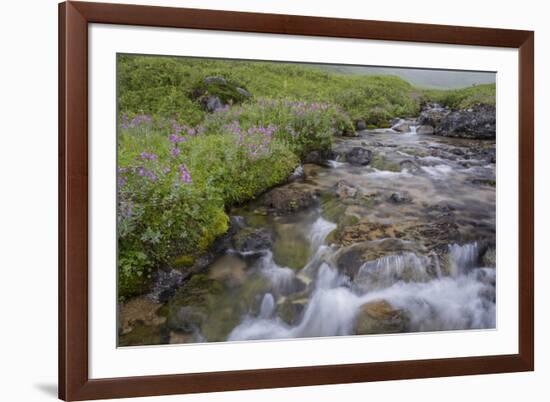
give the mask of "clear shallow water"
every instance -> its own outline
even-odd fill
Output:
[[[229,249],[206,270],[207,277],[220,285],[216,294],[206,297],[198,311],[200,319],[187,326],[173,324],[186,320],[189,306],[167,302],[165,323],[159,326],[158,343],[229,341],[383,333],[494,328],[496,319],[495,274],[494,263],[483,257],[495,241],[495,165],[490,156],[495,143],[425,136],[414,133],[364,132],[359,138],[338,138],[334,147],[338,156],[325,167],[304,165],[305,179],[292,185],[316,192],[317,202],[310,207],[294,214],[278,215],[264,209],[258,201],[231,211],[245,227],[266,229],[273,234],[273,245],[256,253],[241,253]],[[373,150],[373,159],[368,166],[353,166],[345,162],[344,154],[355,145]],[[342,181],[358,191],[354,197],[334,197],[335,189]]]

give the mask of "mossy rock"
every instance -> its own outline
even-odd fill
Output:
[[[372,334],[397,333],[408,332],[410,325],[410,319],[408,315],[405,311],[395,308],[385,300],[380,300],[367,303],[360,307],[360,311],[356,320],[355,330],[355,334],[359,335]]]
[[[191,94],[191,98],[199,102],[203,108],[213,111],[208,103],[216,97],[219,101],[219,106],[231,105],[243,102],[251,97],[251,94],[241,86],[234,82],[229,81],[222,77],[215,77],[207,77],[196,84]]]
[[[172,262],[172,266],[177,269],[185,268],[193,266],[195,262],[195,257],[190,255],[181,255],[183,256],[176,257]]]
[[[135,346],[156,345],[165,343],[161,334],[161,328],[158,326],[151,326],[143,324],[144,323],[137,322],[134,326],[132,331],[125,334],[119,335],[118,340],[118,347],[131,346]]]
[[[121,301],[127,300],[135,296],[146,294],[151,288],[153,284],[153,269],[147,268],[142,271],[137,271],[121,272],[119,268],[117,288],[118,292],[118,299]]]

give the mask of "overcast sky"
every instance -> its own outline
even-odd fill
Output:
[[[375,74],[390,75],[396,75],[408,81],[413,85],[418,86],[436,88],[460,88],[478,84],[495,83],[496,78],[496,74],[492,72],[482,72],[460,71],[423,69],[403,68],[381,67],[348,66],[336,65],[317,65],[321,68],[343,73],[356,74],[364,74],[371,75]]]

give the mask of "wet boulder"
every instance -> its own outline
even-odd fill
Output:
[[[174,294],[176,289],[181,285],[185,277],[180,271],[172,268],[167,268],[165,269],[160,269],[155,272],[153,278],[153,284],[150,292],[148,296],[152,300],[156,302],[164,302],[170,298]]]
[[[295,182],[288,185],[275,188],[263,195],[260,201],[262,205],[272,210],[277,214],[286,214],[295,212],[313,205],[316,201],[315,191]]]
[[[327,160],[333,158],[334,154],[329,150],[330,151],[322,150],[313,150],[306,155],[303,160],[304,164],[310,164],[325,165]]]
[[[299,322],[302,316],[309,299],[299,294],[296,296],[290,296],[286,297],[284,301],[278,307],[278,315],[286,324],[291,325],[297,325]]]
[[[412,173],[414,173],[419,172],[421,168],[415,161],[408,159],[407,159],[400,162],[400,167],[402,170],[406,170]]]
[[[358,131],[366,130],[367,129],[367,125],[365,121],[361,119],[355,121],[355,126]]]
[[[450,112],[450,110],[436,103],[429,103],[424,106],[418,118],[418,123],[422,126],[427,126],[436,127],[440,125],[443,120]]]
[[[364,166],[369,164],[372,158],[373,154],[371,150],[361,147],[354,147],[345,153],[345,157],[347,162],[352,165],[360,166]]]
[[[360,335],[390,333],[400,333],[409,331],[410,324],[410,320],[406,311],[394,307],[385,300],[376,300],[362,305],[357,316],[355,326],[355,334]]]
[[[430,125],[421,125],[417,127],[416,132],[417,134],[426,135],[433,134],[434,132],[434,127]]]
[[[398,255],[406,253],[413,253],[420,256],[427,254],[427,250],[421,245],[413,242],[401,240],[397,238],[385,238],[377,240],[359,242],[341,248],[334,256],[334,261],[337,268],[340,272],[353,280],[356,276],[362,266],[369,261],[374,261],[380,258],[392,255]]]

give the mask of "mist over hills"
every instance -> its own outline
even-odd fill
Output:
[[[462,71],[440,70],[404,68],[384,67],[351,66],[333,65],[312,65],[312,67],[337,72],[344,74],[369,75],[395,75],[419,87],[443,89],[452,89],[468,87],[474,85],[495,83],[496,79],[496,73],[492,72],[478,72]]]

